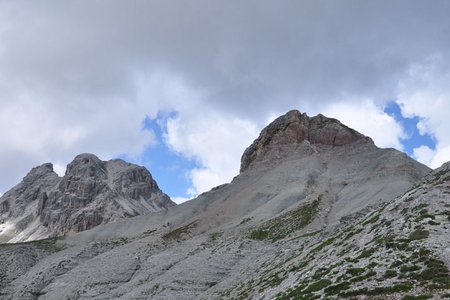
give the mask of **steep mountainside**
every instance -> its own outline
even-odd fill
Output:
[[[377,297],[381,299],[400,299],[407,294],[429,293],[437,299],[448,292],[447,239],[443,238],[449,225],[446,209],[450,204],[448,195],[450,172],[446,167],[429,175],[429,169],[394,149],[378,149],[371,140],[337,121],[320,115],[311,118],[297,111],[291,111],[276,120],[262,131],[260,136],[243,154],[240,174],[230,183],[220,186],[188,202],[159,213],[120,220],[56,240],[47,240],[0,247],[0,269],[5,274],[0,284],[0,295],[6,299],[111,299],[294,299],[332,299]]]
[[[359,217],[352,215],[347,224],[343,224],[328,234],[321,232],[312,233],[309,238],[298,237],[290,240],[281,240],[279,246],[281,250],[273,261],[266,261],[258,272],[241,284],[226,292],[224,299],[244,297],[259,299],[258,297],[282,299],[317,299],[321,298],[354,299],[445,299],[450,298],[450,276],[448,267],[450,262],[450,162],[423,178],[422,182],[413,186],[404,194],[391,201],[383,203],[377,208]],[[261,240],[268,240],[267,236],[257,236]]]
[[[92,154],[80,154],[68,166],[65,176],[61,178],[54,172],[51,164],[46,164],[32,169],[20,183],[0,198],[0,241],[18,242],[46,238],[86,230],[105,223],[128,217],[164,210],[175,204],[159,188],[146,169],[120,160],[102,161]]]

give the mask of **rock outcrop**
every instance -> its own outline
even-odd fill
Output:
[[[78,232],[92,228],[98,225],[124,218],[164,210],[175,204],[161,191],[149,172],[145,168],[119,160],[102,161],[93,154],[80,154],[68,166],[64,177],[60,178],[53,170],[52,165],[48,163],[35,168],[15,187],[0,198],[0,221],[3,225],[3,232],[0,232],[0,239],[13,242],[61,235]]]
[[[374,144],[371,139],[344,125],[335,119],[328,118],[320,114],[312,118],[308,117],[306,113],[301,113],[297,110],[292,110],[284,115],[279,117],[266,127],[262,131],[259,136],[245,151],[241,160],[241,173],[255,161],[264,159],[267,154],[276,150],[280,151],[285,146],[292,146],[306,141],[313,145],[334,146],[340,146],[349,144],[358,141],[362,141]]]

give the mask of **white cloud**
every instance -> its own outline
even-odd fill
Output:
[[[189,175],[192,181],[192,187],[186,192],[191,196],[197,195],[208,190],[213,187],[229,181],[238,174],[240,165],[240,157],[245,149],[253,139],[257,137],[258,132],[255,125],[248,121],[224,114],[203,109],[200,117],[195,112],[196,108],[192,112],[182,111],[175,117],[168,120],[167,127],[166,142],[174,151],[178,152],[187,157],[196,160],[201,167],[192,170]]]
[[[415,148],[413,154],[414,158],[420,162],[429,166],[433,168],[438,168],[444,163],[448,162],[450,157],[450,146],[442,146],[438,145],[436,149],[432,149],[428,146],[422,145],[422,146]]]
[[[144,101],[134,103],[127,99],[110,99],[115,104],[111,106],[109,101],[97,98],[83,99],[70,95],[60,98],[58,102],[46,93],[23,94],[9,97],[0,100],[0,138],[2,145],[0,152],[0,167],[4,170],[10,170],[10,160],[16,161],[16,167],[13,172],[13,176],[8,172],[2,172],[0,179],[0,189],[3,190],[18,182],[17,174],[23,175],[33,166],[50,160],[58,165],[65,165],[77,154],[84,152],[94,152],[105,160],[123,153],[131,155],[138,155],[153,142],[153,133],[142,128],[142,122],[149,108]],[[27,157],[26,163],[22,164],[23,157]]]
[[[431,166],[434,168],[440,167],[442,164],[448,162],[450,159],[450,145],[443,146],[439,145],[441,146],[437,147],[436,153],[431,163]]]
[[[55,171],[60,175],[64,174],[66,165],[79,153],[88,152],[94,153],[102,159],[109,159],[124,154],[131,159],[138,159],[145,149],[155,142],[153,132],[143,128],[143,121],[147,116],[155,117],[157,112],[172,107],[177,103],[184,103],[180,100],[181,94],[188,99],[189,93],[178,79],[162,72],[156,75],[136,77],[136,84],[135,91],[129,98],[92,96],[91,98],[86,98],[68,91],[66,95],[58,94],[57,100],[54,95],[45,91],[29,91],[25,89],[17,91],[0,88],[0,93],[5,92],[9,97],[0,96],[0,139],[2,143],[0,150],[0,168],[5,171],[0,174],[0,191],[4,191],[17,183],[32,167],[45,162],[53,162]],[[183,109],[183,104],[178,106]]]
[[[178,204],[184,203],[185,202],[189,200],[191,200],[191,198],[183,197],[171,197],[171,200]]]
[[[326,116],[336,118],[346,125],[372,138],[377,146],[384,148],[391,147],[401,150],[404,148],[400,140],[406,137],[406,135],[401,125],[391,116],[385,113],[382,106],[378,106],[372,100],[363,100],[363,101],[351,103],[345,102],[337,102],[325,108],[323,112]]]
[[[450,90],[449,86],[450,78],[449,64],[442,55],[434,55],[419,63],[413,64],[407,72],[407,75],[399,82],[397,102],[401,105],[402,113],[406,116],[417,116],[421,119],[417,126],[421,134],[428,134],[435,138],[436,144],[436,148],[432,152],[430,148],[420,147],[415,151],[415,155],[428,165],[435,168],[450,160],[450,119],[449,115],[450,101]]]
[[[413,157],[420,162],[426,165],[432,166],[432,161],[435,155],[436,154],[434,150],[429,147],[425,145],[423,145],[413,149]]]

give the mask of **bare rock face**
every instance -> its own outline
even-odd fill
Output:
[[[306,113],[301,113],[297,110],[292,110],[278,118],[262,130],[259,137],[245,151],[241,160],[241,172],[251,165],[253,162],[264,158],[267,153],[277,148],[299,144],[306,141],[311,144],[331,146],[340,146],[352,143],[356,141],[362,141],[374,144],[371,139],[344,125],[335,119],[328,118],[320,114],[312,118],[308,117]]]
[[[93,154],[80,154],[68,166],[64,177],[58,177],[50,163],[35,168],[24,178],[22,182],[4,195],[0,200],[0,221],[4,227],[0,235],[1,241],[22,241],[83,231],[105,223],[128,217],[164,210],[175,204],[161,191],[149,172],[143,167],[127,163],[121,160],[102,161]]]
[[[22,182],[6,193],[1,197],[0,208],[0,214],[2,214],[3,218],[14,218],[23,215],[28,205],[41,197],[45,190],[51,189],[56,186],[60,179],[57,174],[53,170],[53,164],[47,163],[34,168],[23,178]]]

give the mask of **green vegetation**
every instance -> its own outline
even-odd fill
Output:
[[[278,285],[285,279],[281,277],[280,278],[279,273],[274,273],[276,274],[271,275],[266,281],[267,284],[272,287],[278,286]]]
[[[211,234],[210,235],[210,239],[211,241],[215,241],[219,239],[221,237],[223,233],[221,232],[215,232]]]
[[[419,228],[410,233],[410,236],[409,234],[408,239],[409,241],[416,240],[426,239],[429,235],[429,232],[425,230],[421,229],[423,228]]]
[[[405,265],[400,268],[400,272],[403,273],[412,272],[417,271],[423,269],[420,266],[416,265]]]
[[[187,235],[192,231],[190,230],[194,229],[197,225],[195,221],[186,225],[173,230],[163,235],[162,238],[165,240],[177,240],[181,238],[185,235]]]
[[[350,279],[350,282],[354,283],[366,280],[376,275],[377,273],[375,271],[371,270],[366,273],[366,274],[359,276],[354,277]]]
[[[450,288],[450,280],[449,271],[443,262],[433,257],[429,257],[424,263],[426,268],[422,272],[418,273],[411,274],[411,277],[423,283],[427,283],[430,282],[434,283],[433,288]]]
[[[367,220],[362,223],[363,226],[374,223],[377,221],[378,221],[378,220],[380,216],[378,213],[375,213],[374,215]]]
[[[357,276],[362,274],[363,272],[364,274],[365,269],[363,268],[350,268],[348,269],[347,269],[346,273],[351,275],[352,276]]]
[[[144,231],[142,234],[143,237],[148,236],[157,231],[157,229],[151,229]]]
[[[327,287],[331,284],[331,281],[327,279],[322,279],[320,280],[315,282],[309,285],[303,292],[305,293],[309,293],[319,291]]]
[[[244,218],[240,223],[240,225],[244,224],[252,220],[251,219],[250,217],[246,217],[248,218]]]
[[[299,266],[290,266],[285,276],[290,272],[296,272],[302,269],[301,274],[310,273],[308,277],[301,275],[299,284],[278,295],[277,300],[294,299],[337,299],[366,297],[370,299],[385,299],[394,296],[388,296],[395,294],[396,299],[428,299],[437,294],[441,298],[450,298],[450,294],[443,294],[450,289],[450,276],[449,271],[443,262],[434,257],[432,252],[425,248],[421,248],[422,240],[427,239],[430,233],[425,227],[424,223],[435,226],[441,224],[435,220],[439,217],[447,217],[450,222],[450,211],[443,211],[431,210],[428,204],[422,203],[412,208],[404,208],[402,211],[405,222],[401,230],[397,233],[397,227],[391,228],[393,220],[382,218],[380,211],[372,213],[354,225],[348,225],[336,234],[324,238],[319,242],[315,239],[306,244],[305,261]],[[305,269],[314,258],[326,259],[326,255],[336,255],[339,259],[336,264],[316,269]],[[263,239],[277,239],[274,233],[275,228],[266,225],[253,232],[255,238],[259,236]],[[356,243],[349,240],[363,231],[370,236],[370,232],[374,231],[372,240],[366,244]],[[377,264],[379,255],[374,259],[374,253],[379,253],[388,259]],[[411,202],[414,198],[408,197],[404,202]],[[339,247],[338,249],[330,249],[329,245]],[[344,267],[336,268],[339,264]],[[401,234],[406,231],[410,234]]]
[[[267,229],[258,229],[251,232],[250,237],[252,239],[259,240],[263,240],[268,238],[269,236],[269,230]]]
[[[303,261],[296,265],[293,265],[289,270],[289,272],[295,272],[302,269],[308,265],[309,261]]]
[[[333,285],[330,286],[325,289],[325,293],[328,295],[336,295],[340,292],[349,288],[350,286],[350,282],[346,281],[343,281],[343,282]]]
[[[336,240],[342,236],[342,233],[337,236],[336,236],[329,238],[321,243],[311,250],[309,254],[307,255],[310,256],[310,257],[314,255],[318,252],[325,248],[325,247],[330,245]]]
[[[334,267],[334,266],[329,267],[331,268],[321,268],[317,269],[313,276],[312,275],[312,279],[317,280],[322,278],[330,272]]]
[[[419,222],[427,218],[433,219],[434,221],[435,217],[435,216],[429,213],[427,209],[423,209],[419,211],[419,214],[416,219],[416,222]]]
[[[389,269],[385,271],[384,278],[386,279],[390,278],[397,277],[397,271],[395,270],[389,270]]]
[[[369,290],[368,288],[363,288],[346,292],[340,293],[339,296],[343,298],[348,298],[360,295],[376,296],[381,295],[385,295],[410,291],[413,287],[409,282],[402,282],[392,286],[386,287],[377,287],[373,289]]]
[[[412,211],[416,211],[421,210],[424,208],[428,207],[428,204],[426,203],[422,203],[418,205],[412,209]]]
[[[48,238],[46,239],[45,239],[30,241],[18,243],[13,244],[9,243],[0,244],[0,247],[16,247],[19,245],[32,245],[40,248],[50,252],[57,252],[62,250],[66,247],[62,244],[58,243],[59,238]]]
[[[310,203],[305,204],[282,215],[266,222],[260,227],[254,230],[250,234],[250,238],[260,240],[270,239],[274,241],[285,238],[292,233],[305,227],[313,221],[318,211],[321,197],[319,195],[318,199]]]
[[[324,279],[313,282],[310,285],[308,280],[304,280],[302,283],[295,287],[288,289],[285,293],[281,293],[277,296],[276,300],[282,300],[295,299],[306,300],[319,299],[321,296],[313,294],[325,288],[332,282],[326,279]]]
[[[356,230],[351,229],[344,238],[344,240],[348,240],[349,239],[355,235],[358,234],[364,230],[364,228],[362,227]]]
[[[346,260],[349,262],[357,263],[361,259],[368,258],[372,256],[376,251],[376,248],[369,248],[371,249],[366,249],[362,250],[360,254],[357,257],[353,258],[347,258]]]
[[[432,295],[431,295],[425,294],[427,295],[421,295],[415,296],[411,295],[407,295],[402,298],[402,300],[423,300],[427,299],[432,298]]]

